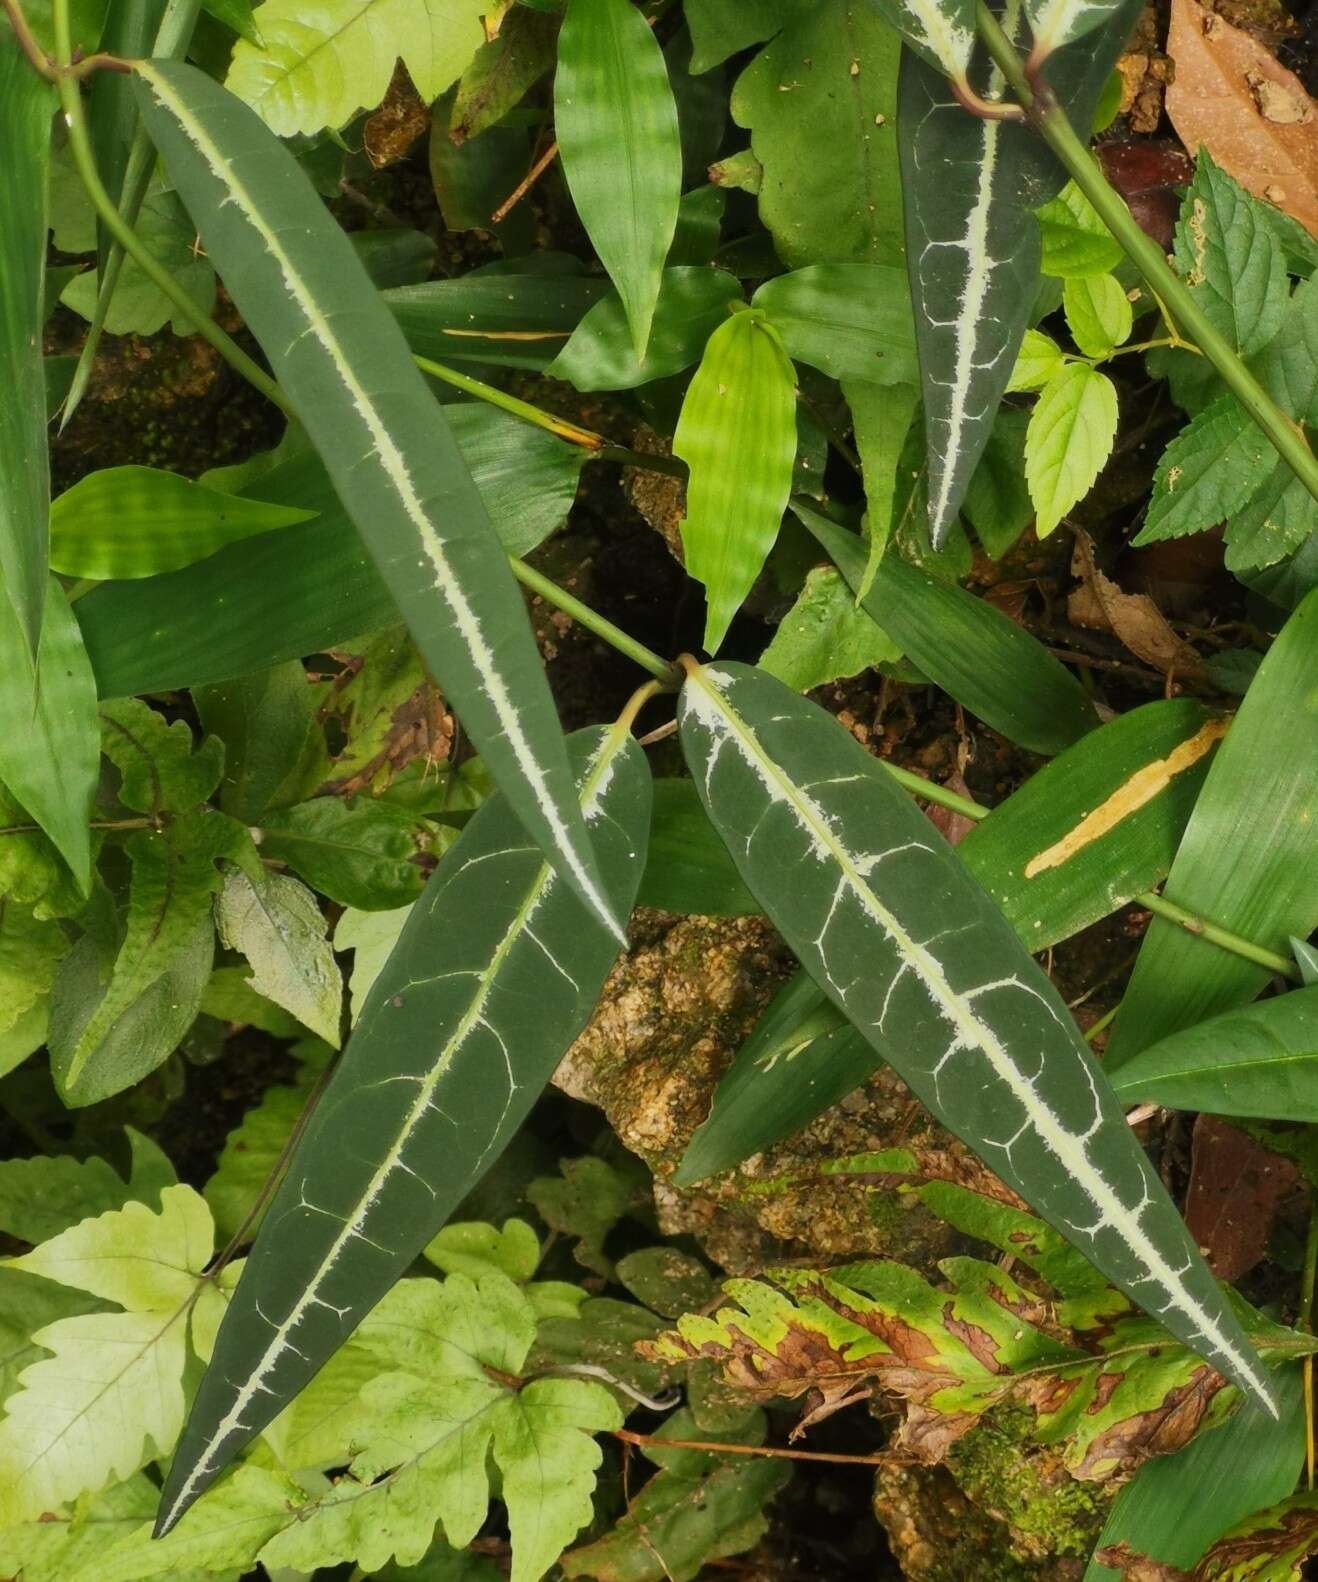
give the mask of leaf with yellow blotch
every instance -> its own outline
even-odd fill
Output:
[[[1255,38],[1191,0],[1172,0],[1167,50],[1175,65],[1175,76],[1166,93],[1166,114],[1191,153],[1205,147],[1216,162],[1251,192],[1276,206],[1318,235],[1318,108],[1297,77]]]

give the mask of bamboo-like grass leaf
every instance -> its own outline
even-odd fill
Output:
[[[554,93],[555,127],[568,186],[588,235],[625,305],[637,359],[644,358],[665,261],[676,227],[681,192],[682,154],[676,106],[662,51],[641,11],[628,0],[570,0],[559,38]]]
[[[1011,740],[1038,753],[1057,754],[1097,726],[1095,709],[1076,679],[1040,643],[1002,613],[961,588],[942,583],[892,553],[884,555],[866,591],[867,554],[857,538],[796,499],[792,509],[828,553],[868,614],[899,644],[912,662],[955,700]]]
[[[195,67],[146,61],[138,66],[142,117],[245,319],[260,340],[427,662],[528,829],[573,886],[607,919],[609,915],[579,811],[570,795],[565,749],[524,607],[482,500],[441,411],[412,363],[400,330],[374,290],[354,250],[293,158],[250,110]]]
[[[1041,141],[1028,127],[970,116],[955,100],[943,76],[911,52],[902,61],[898,122],[908,259],[929,444],[929,525],[936,545],[950,530],[988,438],[1036,299],[1041,251],[1039,232],[1031,211],[1055,195],[1065,183],[1064,171]],[[1087,129],[1098,97],[1138,11],[1138,0],[1124,0],[1099,38],[1061,50],[1050,61],[1046,76],[1074,124]],[[970,75],[974,88],[987,99],[1003,98],[1005,84],[997,68],[978,58]],[[1021,38],[1021,0],[1008,0],[1000,18],[1009,38]]]
[[[685,395],[672,450],[690,466],[686,516],[681,526],[688,573],[706,585],[707,613],[704,646],[709,654],[717,651],[733,618],[754,583],[777,536],[790,494],[797,443],[795,373],[777,332],[758,309],[734,313],[710,338],[700,365]]]
[[[1275,1412],[1270,1383],[1056,991],[950,848],[871,756],[821,708],[747,666],[690,667],[678,707],[683,748],[709,812],[750,887],[809,973],[942,1123],[962,1138],[1108,1277],[1199,1354]]]
[[[45,379],[42,353],[43,287],[47,232],[47,197],[50,130],[55,101],[50,85],[31,67],[11,32],[0,32],[0,212],[0,385],[0,579],[3,594],[16,615],[30,656],[36,656],[46,597],[47,526],[50,498]]]
[[[508,800],[498,794],[480,809],[438,867],[368,997],[341,1064],[315,1112],[270,1208],[218,1336],[215,1351],[165,1486],[157,1531],[166,1532],[235,1454],[308,1381],[420,1253],[474,1182],[494,1163],[590,1013],[616,951],[616,941],[529,843]],[[597,843],[607,894],[621,916],[629,914],[643,866],[649,815],[649,775],[642,752],[624,732],[590,729],[572,737],[584,817]]]
[[[1164,886],[1167,899],[1269,950],[1287,955],[1291,936],[1306,939],[1318,923],[1318,895],[1311,880],[1318,860],[1318,781],[1311,769],[1318,750],[1318,590],[1312,591],[1285,624],[1252,681],[1229,733],[1216,754]],[[1105,1066],[1114,1071],[1143,1049],[1210,1016],[1247,1004],[1261,992],[1271,977],[1268,968],[1219,949],[1158,917],[1151,922],[1105,1053]]]

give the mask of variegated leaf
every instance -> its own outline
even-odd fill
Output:
[[[1025,0],[1034,41],[1033,58],[1039,63],[1058,48],[1083,37],[1094,29],[1110,21],[1122,8],[1121,0]],[[1125,44],[1124,32],[1117,45]]]
[[[216,1342],[215,1351],[165,1487],[158,1530],[167,1532],[246,1441],[262,1429],[331,1356],[422,1250],[475,1181],[494,1163],[591,1011],[617,948],[613,939],[529,843],[508,800],[499,795],[482,806],[441,862],[369,995],[345,1055],[300,1144],[270,1208]],[[629,914],[643,866],[650,797],[645,757],[627,736],[592,728],[573,737],[583,816],[597,842],[608,895],[622,916]]]
[[[879,9],[914,52],[944,75],[959,83],[967,82],[976,40],[974,0],[877,0]]]
[[[943,1124],[962,1138],[1107,1276],[1200,1355],[1274,1410],[1268,1380],[1060,998],[998,911],[930,825],[875,760],[823,710],[755,670],[739,665],[690,666],[679,706],[683,746],[707,809],[750,887],[807,970]]]
[[[622,936],[607,908],[579,811],[572,800],[561,734],[522,602],[482,500],[447,422],[413,364],[400,330],[374,290],[360,260],[293,157],[248,108],[192,66],[155,61],[138,64],[142,116],[245,319],[265,349],[421,651],[523,822],[575,889]]]

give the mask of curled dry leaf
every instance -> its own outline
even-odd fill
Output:
[[[1219,1280],[1237,1281],[1265,1257],[1274,1220],[1284,1200],[1302,1188],[1297,1166],[1273,1153],[1237,1127],[1218,1117],[1201,1114],[1195,1123],[1191,1177],[1185,1214],[1192,1234]]]
[[[1072,569],[1082,584],[1068,598],[1068,617],[1076,626],[1112,632],[1133,655],[1160,672],[1189,679],[1203,675],[1203,665],[1198,653],[1175,632],[1150,597],[1144,594],[1127,594],[1096,566],[1091,538],[1077,530]]]
[[[1191,0],[1172,0],[1168,50],[1175,63],[1175,78],[1167,90],[1165,110],[1189,151],[1207,148],[1216,162],[1251,192],[1285,211],[1318,236],[1318,111],[1300,81],[1257,40]]]

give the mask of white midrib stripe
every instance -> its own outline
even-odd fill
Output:
[[[225,187],[280,268],[286,289],[333,365],[369,435],[384,474],[395,491],[434,571],[434,586],[452,610],[457,626],[521,771],[533,792],[560,854],[581,891],[616,937],[626,938],[576,848],[529,741],[470,604],[410,478],[406,464],[370,398],[357,379],[338,340],[311,293],[224,154],[148,64],[139,64],[138,71]]]
[[[954,78],[963,78],[968,66],[975,36],[965,29],[954,26],[940,5],[929,0],[905,0],[906,7],[918,21],[924,33],[924,41],[946,71]]]
[[[194,1490],[209,1472],[212,1460],[230,1434],[240,1429],[242,1415],[285,1350],[289,1337],[317,1301],[319,1292],[347,1245],[359,1234],[390,1175],[400,1166],[408,1142],[426,1112],[437,1087],[475,1026],[480,1022],[487,1000],[511,949],[547,894],[555,873],[544,863],[479,980],[469,1008],[420,1085],[394,1144],[369,1180],[355,1214],[343,1224],[312,1281],[307,1285],[248,1378],[235,1394],[234,1403],[215,1429],[169,1509],[158,1520],[163,1535],[190,1501]],[[612,776],[616,754],[630,737],[613,733],[604,739],[587,769],[581,795],[582,804],[594,811]]]
[[[689,677],[684,696],[703,700],[695,708],[713,734],[721,724],[773,799],[787,804],[816,846],[831,855],[863,910],[875,920],[918,975],[935,1006],[969,1048],[981,1050],[996,1075],[1015,1096],[1042,1142],[1085,1192],[1108,1225],[1117,1230],[1170,1300],[1242,1373],[1256,1382],[1262,1399],[1275,1414],[1269,1390],[1253,1359],[1241,1354],[1208,1312],[1192,1299],[1136,1218],[1115,1196],[1082,1147],[1018,1069],[993,1029],[976,1016],[967,1001],[951,987],[939,961],[910,937],[899,921],[880,904],[850,853],[839,843],[823,811],[763,752],[753,732],[720,694],[716,685],[703,673]]]

